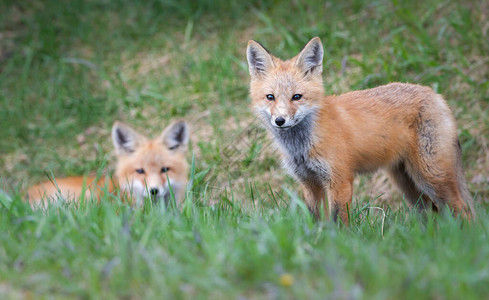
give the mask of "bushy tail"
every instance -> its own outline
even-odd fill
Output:
[[[460,143],[457,139],[456,156],[456,162],[457,180],[462,199],[464,200],[468,209],[465,210],[472,220],[475,220],[476,216],[474,208],[473,199],[468,189],[462,163],[462,153]]]

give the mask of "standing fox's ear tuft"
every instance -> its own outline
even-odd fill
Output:
[[[162,140],[169,150],[180,150],[184,151],[187,149],[189,138],[189,130],[187,125],[183,119],[172,124],[166,128],[162,134]]]
[[[139,144],[142,137],[133,129],[129,126],[123,123],[116,121],[113,126],[111,132],[113,143],[116,150],[117,154],[129,154],[134,152],[137,148]]]
[[[308,42],[301,52],[297,55],[296,62],[296,66],[300,68],[306,75],[310,74],[317,75],[322,75],[322,64],[324,52],[323,47],[319,38],[320,37],[315,37]]]
[[[266,73],[270,68],[274,66],[273,60],[271,56],[265,48],[256,41],[251,40],[248,42],[247,53],[247,59],[249,66],[249,72],[252,77],[260,76]]]

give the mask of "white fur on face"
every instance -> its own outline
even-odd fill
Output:
[[[270,122],[272,126],[278,129],[286,129],[291,127],[297,124],[299,122],[293,118],[295,117],[291,117],[284,115],[282,116],[273,116],[270,118]],[[283,125],[279,126],[275,122],[278,117],[280,117],[284,118],[285,122]]]
[[[270,108],[266,106],[265,105],[261,106],[256,105],[254,108],[256,114],[263,122],[267,122],[271,119],[271,115]]]
[[[290,121],[291,124],[288,126],[294,126],[301,122],[306,116],[314,115],[317,111],[318,107],[306,105],[300,105],[295,114],[291,120]],[[283,125],[285,125],[288,123],[286,122],[287,123]]]
[[[137,206],[140,206],[144,204],[144,198],[150,198],[157,202],[164,201],[166,205],[171,198],[170,185],[177,202],[181,194],[183,186],[180,182],[169,179],[170,183],[166,182],[164,185],[154,186],[150,186],[138,180],[134,180],[130,183],[123,185],[122,188],[130,194],[133,198]],[[156,197],[153,197],[150,192],[150,189],[158,188],[158,193]]]
[[[289,117],[285,115],[281,116],[285,119],[285,123],[281,126],[278,126],[275,122],[276,117],[272,115],[269,107],[264,105],[262,106],[255,106],[255,111],[258,116],[265,122],[270,124],[273,128],[282,129],[287,129],[292,127],[298,124],[307,116],[314,115],[319,107],[312,105],[303,105],[299,106],[294,116]]]
[[[279,129],[286,129],[291,127],[297,124],[298,122],[293,119],[295,118],[289,118],[288,116],[284,115],[280,116],[285,119],[285,123],[281,126],[278,126],[275,121],[278,116],[274,116],[272,115],[269,107],[265,106],[259,106],[261,107],[256,107],[255,110],[260,118],[264,121],[262,122],[270,123],[271,127]]]
[[[145,185],[141,181],[133,179],[132,182],[127,182],[120,187],[130,195],[132,196],[135,202],[138,206],[142,205],[144,202],[145,194],[147,193]]]
[[[163,196],[165,201],[168,202],[171,200],[170,185],[176,201],[179,201],[183,186],[180,182],[175,181],[171,179],[170,178],[168,183],[168,180],[166,184],[165,184]]]

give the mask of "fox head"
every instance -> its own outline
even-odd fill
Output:
[[[187,181],[188,167],[185,156],[188,147],[189,133],[188,127],[184,121],[177,121],[166,128],[160,136],[155,139],[148,139],[127,125],[116,121],[112,129],[112,137],[118,159],[115,173],[121,189],[127,192],[141,205],[145,197],[150,197],[154,201],[164,200],[167,204],[171,196],[170,185],[177,202],[182,199]]]
[[[316,37],[309,41],[300,53],[291,59],[285,61],[273,56],[262,46],[257,42],[250,39],[247,49],[247,58],[251,77],[250,88],[250,93],[252,100],[252,105],[258,116],[273,128],[285,130],[298,124],[306,117],[314,113],[318,106],[318,102],[323,97],[324,91],[322,79],[322,71],[323,49],[320,39]]]

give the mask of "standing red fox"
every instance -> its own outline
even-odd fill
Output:
[[[108,192],[119,191],[140,206],[145,197],[150,197],[154,200],[168,202],[171,196],[170,186],[178,203],[182,200],[188,177],[188,165],[185,158],[188,144],[189,134],[187,126],[183,121],[178,121],[166,128],[160,136],[153,140],[148,139],[127,125],[120,122],[115,122],[112,129],[112,137],[118,158],[114,178],[103,177],[98,179],[94,176],[88,177],[73,177],[57,179],[53,182],[49,181],[31,187],[28,192],[29,200],[32,206],[39,206],[46,205],[45,201],[56,201],[60,196],[67,200],[78,199],[84,190],[87,197],[94,196],[98,198],[103,191],[106,184]]]
[[[466,186],[461,160],[461,152],[456,133],[456,123],[450,110],[443,98],[428,87],[412,84],[394,83],[366,90],[356,91],[337,96],[325,96],[322,79],[323,46],[317,37],[311,40],[298,55],[289,60],[283,61],[273,56],[257,42],[250,40],[247,49],[247,57],[251,77],[250,90],[253,108],[272,135],[283,155],[283,165],[300,183],[304,192],[306,202],[313,214],[318,217],[327,192],[330,213],[336,221],[338,214],[344,223],[348,223],[348,212],[352,199],[352,185],[355,174],[385,168],[411,204],[423,209],[432,207],[437,210],[447,206],[456,214],[469,219],[474,217],[472,200]]]

